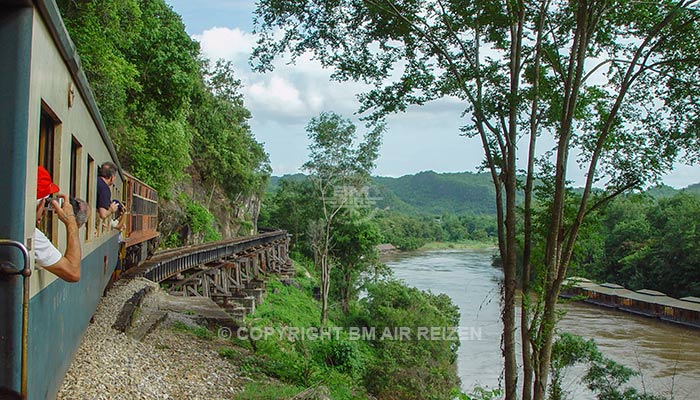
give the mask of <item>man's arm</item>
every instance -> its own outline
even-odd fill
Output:
[[[99,216],[101,219],[105,219],[112,214],[111,210],[109,209],[101,208],[101,207],[97,209]]]
[[[112,202],[111,202],[108,209],[100,207],[98,207],[98,213],[101,219],[105,219],[112,214],[117,211],[118,207],[116,203]]]
[[[56,197],[63,197],[63,208],[61,208],[57,200],[52,200],[53,207],[59,219],[63,222],[66,227],[67,235],[67,246],[63,257],[53,265],[45,267],[46,270],[69,282],[77,282],[80,280],[81,268],[81,251],[78,228],[72,206],[69,201],[68,196],[64,194],[60,194]]]

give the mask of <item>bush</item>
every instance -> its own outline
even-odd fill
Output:
[[[361,302],[360,315],[355,316],[355,321],[368,328],[375,327],[378,336],[370,342],[376,356],[367,368],[365,376],[366,388],[379,397],[407,399],[448,399],[452,389],[460,385],[455,370],[456,353],[459,343],[457,336],[443,340],[429,340],[425,338],[418,338],[417,331],[418,327],[430,327],[453,328],[459,324],[459,314],[458,309],[447,295],[437,295],[407,286],[400,281],[388,281],[370,285],[367,290],[368,294]],[[411,333],[409,340],[381,340],[381,333],[387,328],[391,331],[401,327],[410,327]]]
[[[181,203],[185,203],[185,212],[188,224],[193,235],[200,235],[202,242],[209,242],[221,240],[222,237],[220,232],[215,227],[215,219],[209,210],[197,202],[181,194],[180,199]]]

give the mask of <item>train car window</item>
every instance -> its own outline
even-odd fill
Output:
[[[58,181],[54,175],[54,158],[56,135],[56,128],[60,123],[54,115],[46,105],[42,103],[42,109],[40,118],[39,135],[39,149],[38,159],[39,165],[44,167],[51,175],[54,181]],[[54,229],[56,225],[54,222],[54,215],[43,218],[38,227],[46,235],[49,240],[53,241],[55,236]]]
[[[56,124],[53,118],[46,112],[42,111],[40,121],[39,144],[39,165],[42,166],[53,176],[53,162],[54,146],[55,126]]]
[[[95,196],[96,186],[95,179],[96,175],[95,164],[94,159],[88,153],[87,158],[87,170],[86,168],[87,183],[85,196],[85,200],[93,207],[92,211],[89,216],[86,224],[85,235],[85,241],[87,242],[92,239],[93,231],[90,227],[92,227],[94,223],[93,220],[97,218],[95,218]]]
[[[79,197],[79,190],[81,179],[81,171],[82,151],[82,147],[80,143],[79,143],[74,136],[71,143],[70,176],[70,196],[74,198]]]

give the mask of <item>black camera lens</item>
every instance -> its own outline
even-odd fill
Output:
[[[44,200],[44,208],[48,210],[49,211],[53,211],[53,205],[52,200],[54,200],[53,195],[51,194],[49,195]]]

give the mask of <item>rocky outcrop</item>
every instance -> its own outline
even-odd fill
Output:
[[[215,229],[221,233],[222,239],[226,239],[253,234],[257,231],[257,220],[260,210],[261,199],[256,195],[241,195],[233,200],[226,195],[222,188],[215,184],[204,182],[198,171],[191,166],[187,172],[187,176],[179,183],[174,186],[173,193],[169,196],[161,196],[159,204],[159,229],[164,240],[175,234],[181,244],[195,244],[203,242],[203,237],[193,234],[188,222],[186,211],[186,205],[188,201],[194,201],[209,210],[215,219]]]

